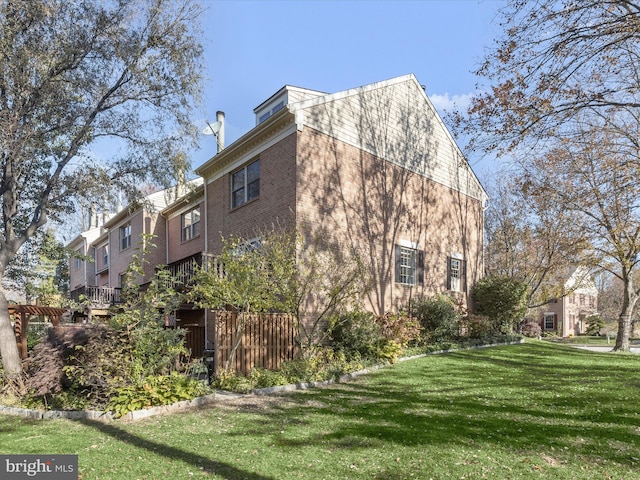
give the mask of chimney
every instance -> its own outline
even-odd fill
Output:
[[[217,151],[218,153],[224,149],[224,142],[225,138],[224,135],[225,129],[224,122],[225,114],[221,111],[216,111],[216,121],[219,122],[220,127],[216,136],[217,140]]]

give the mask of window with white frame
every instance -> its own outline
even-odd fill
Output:
[[[416,285],[416,279],[417,249],[401,246],[399,246],[398,252],[399,256],[396,260],[398,263],[399,279],[398,277],[399,283],[409,285]]]
[[[544,316],[544,330],[554,330],[555,328],[555,314],[553,313],[545,313]]]
[[[182,232],[181,237],[183,242],[190,240],[200,235],[200,207],[197,207],[181,215],[181,230]]]
[[[465,278],[465,263],[461,254],[453,253],[447,260],[447,287],[449,291],[459,292],[466,291]]]
[[[131,224],[129,223],[119,228],[120,238],[120,250],[124,250],[131,247],[131,237],[132,233]]]
[[[75,270],[79,270],[81,268],[82,264],[82,259],[79,257],[82,255],[82,251],[80,250],[76,250],[76,255],[78,255],[74,257],[74,268]]]
[[[424,284],[424,251],[419,250],[417,243],[404,240],[400,240],[399,244],[395,245],[395,282],[405,285],[411,286]]]
[[[231,179],[231,207],[235,208],[259,197],[260,191],[260,160],[258,159],[232,174]]]

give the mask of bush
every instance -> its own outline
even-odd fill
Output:
[[[459,329],[460,315],[454,301],[449,297],[445,295],[438,295],[433,297],[419,300],[413,305],[412,314],[419,322],[422,328],[422,338],[425,343],[440,343],[459,337]]]
[[[397,344],[401,347],[405,347],[419,338],[422,330],[418,319],[406,313],[402,312],[400,313],[388,313],[377,317],[376,321],[380,326],[382,335],[386,340],[391,341]]]
[[[536,338],[542,336],[542,329],[539,323],[534,320],[529,319],[524,322],[522,329],[522,335],[532,338]]]
[[[484,339],[493,337],[496,333],[494,325],[487,316],[479,315],[472,315],[465,316],[464,322],[467,336],[472,339]]]
[[[377,322],[375,316],[371,313],[357,310],[347,313],[339,314],[330,319],[329,330],[329,335],[334,349],[344,352],[347,358],[377,359],[377,346],[385,339],[383,335],[381,325]]]
[[[604,320],[598,315],[592,315],[586,318],[587,326],[586,334],[590,336],[599,336],[602,328],[604,328],[605,324]]]
[[[485,277],[477,282],[473,287],[472,294],[476,313],[487,316],[494,325],[494,330],[507,334],[513,332],[514,328],[522,319],[526,313],[529,288],[526,283],[510,277],[494,275]]]
[[[175,403],[179,401],[192,399],[205,393],[203,384],[194,379],[180,375],[174,372],[169,375],[147,376],[142,383],[121,387],[115,389],[107,406],[107,410],[113,412],[117,418],[136,410]]]

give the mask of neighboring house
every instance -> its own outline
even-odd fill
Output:
[[[566,295],[562,296],[545,306],[540,323],[543,332],[552,332],[564,337],[574,336],[586,333],[588,325],[586,319],[590,316],[597,314],[597,307],[598,291],[594,281],[585,268],[577,268],[571,274],[564,285],[564,291]]]
[[[123,277],[136,252],[140,250],[146,241],[147,250],[143,276],[137,280],[140,285],[144,285],[150,281],[157,265],[166,264],[166,227],[160,213],[169,204],[176,200],[177,193],[175,187],[146,195],[137,205],[126,207],[112,216],[100,226],[92,220],[91,229],[79,235],[67,247],[75,251],[78,255],[71,259],[70,272],[70,296],[72,300],[83,303],[86,307],[75,312],[75,320],[107,315],[109,307],[120,302],[120,292],[123,285]]]
[[[155,210],[123,210],[110,219],[103,229],[86,241],[96,257],[95,269],[71,285],[117,288],[141,233],[154,233],[157,248],[142,285],[158,264],[167,264],[173,273],[188,281],[190,271],[206,257],[221,253],[224,237],[239,236],[252,241],[274,225],[295,225],[310,243],[321,237],[326,247],[345,255],[359,254],[373,280],[366,307],[378,314],[407,307],[413,298],[447,292],[465,307],[470,307],[470,287],[480,278],[483,267],[483,224],[487,195],[415,76],[408,75],[332,94],[290,86],[283,87],[255,109],[256,126],[195,170],[204,184],[179,199],[156,204]],[[190,341],[196,357],[206,339],[212,340],[210,313],[185,304],[168,323],[189,327],[194,334]]]

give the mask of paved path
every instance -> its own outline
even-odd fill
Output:
[[[609,346],[597,346],[575,345],[571,345],[577,348],[597,352],[603,352],[601,353],[611,352],[613,348],[613,343]],[[640,346],[635,345],[630,348],[630,353],[640,354]]]

